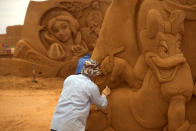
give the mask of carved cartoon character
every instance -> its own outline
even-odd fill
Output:
[[[149,58],[152,60],[146,62],[150,62],[148,63],[153,70],[161,84],[161,88],[163,95],[166,99],[170,101],[174,95],[182,95],[186,97],[185,99],[186,101],[190,100],[192,94],[193,86],[193,82],[190,68],[187,62],[180,49],[179,48],[181,44],[181,40],[180,34],[175,35],[164,33],[159,33],[158,36],[157,54],[151,53],[147,53],[146,55],[147,61]],[[187,76],[185,77],[182,80],[182,76]]]
[[[85,43],[84,44],[81,40],[81,34],[79,30],[79,24],[75,18],[67,13],[67,15],[60,15],[49,20],[48,23],[48,32],[46,32],[44,36],[46,41],[50,44],[49,48],[47,53],[49,58],[60,61],[67,60],[72,58],[72,56],[77,55],[85,54],[87,51]]]
[[[122,131],[126,130],[141,131],[161,131],[167,123],[169,123],[168,127],[164,131],[168,130],[171,131],[186,131],[191,128],[188,122],[186,122],[184,118],[185,114],[185,99],[188,101],[191,95],[193,82],[192,79],[189,66],[187,63],[185,58],[179,48],[181,42],[185,44],[181,37],[183,36],[184,14],[181,14],[179,10],[171,13],[167,12],[168,17],[164,17],[161,13],[164,11],[152,10],[151,6],[145,6],[146,12],[142,12],[141,14],[148,14],[147,19],[144,16],[142,23],[146,22],[145,27],[138,31],[138,36],[141,35],[140,40],[143,45],[141,50],[142,52],[136,64],[133,56],[137,56],[135,52],[132,54],[128,47],[134,48],[135,41],[130,41],[134,39],[135,29],[138,21],[134,22],[133,26],[128,26],[132,24],[127,21],[135,20],[137,13],[138,5],[145,2],[152,2],[153,6],[158,6],[157,2],[163,3],[165,1],[149,0],[139,1],[123,0],[125,1],[113,0],[113,2],[107,13],[106,17],[104,19],[104,25],[102,28],[99,39],[96,44],[95,51],[93,52],[92,59],[100,60],[104,74],[111,76],[111,82],[120,82],[120,77],[124,81],[113,88],[110,98],[112,114],[111,115],[111,126],[116,130]],[[134,87],[135,79],[130,79],[135,77],[135,68],[139,69],[136,72],[143,72],[141,76],[137,74],[142,82],[141,88],[133,92],[130,87]],[[112,51],[111,47],[117,48],[125,44],[125,51],[113,58],[111,60],[107,53]],[[165,89],[173,89],[175,92],[170,92],[170,90],[162,90]],[[120,31],[120,33],[115,32],[114,28]],[[174,97],[176,92],[180,97]],[[94,125],[100,121],[100,120],[94,122]],[[188,120],[194,119],[189,116]],[[188,112],[192,115],[189,108]],[[170,0],[174,2],[179,0]],[[131,12],[134,7],[136,9]],[[193,37],[194,32],[191,32]],[[135,40],[138,42],[139,38]],[[131,62],[127,61],[133,59]],[[154,13],[159,15],[153,15]]]
[[[196,7],[196,0],[153,0],[144,0],[144,1],[141,5],[141,7],[138,12],[139,12],[138,15],[139,18],[138,23],[138,33],[145,28],[146,24],[146,18],[147,12],[151,9],[156,9],[160,11],[164,18],[164,19],[168,19],[174,10],[181,10],[185,12],[186,16],[184,23],[185,31],[184,29],[183,43],[182,47],[183,49],[183,53],[190,65],[194,81],[196,80],[196,70],[195,53],[193,53],[196,49],[196,38],[194,34],[196,33]]]
[[[64,42],[68,41],[70,38],[72,34],[71,33],[70,26],[69,28],[69,23],[66,21],[56,21],[52,27],[52,32],[53,30],[54,35],[59,41]]]
[[[180,48],[182,43],[183,21],[184,13],[180,11],[174,11],[171,15],[171,19],[167,21],[163,20],[161,15],[158,10],[153,10],[149,11],[147,18],[148,23],[147,28],[141,32],[141,40],[144,45],[144,52],[139,58],[134,68],[129,65],[126,61],[120,58],[116,58],[113,60],[114,64],[110,68],[106,68],[109,63],[109,57],[106,57],[102,63],[102,67],[106,73],[111,73],[111,81],[119,80],[119,76],[125,80],[130,87],[138,87],[138,80],[136,79],[138,74],[135,74],[135,69],[139,66],[143,66],[139,72],[144,71],[142,77],[139,78],[143,81],[142,87],[136,93],[132,94],[133,98],[131,98],[131,105],[134,116],[139,123],[149,128],[153,128],[164,125],[165,122],[167,121],[163,114],[166,114],[167,108],[168,106],[168,131],[174,131],[183,128],[184,131],[190,127],[188,121],[185,121],[185,103],[190,100],[193,92],[193,81],[190,68]],[[152,108],[154,104],[158,106],[162,106],[162,110],[154,110],[153,112],[149,113]],[[143,106],[137,103],[143,103],[146,112],[143,112]],[[151,94],[152,98],[148,97],[145,93]],[[161,100],[157,101],[153,98],[159,99]],[[137,97],[141,95],[143,97]],[[143,101],[149,101],[147,103]]]
[[[48,41],[49,39],[51,44],[48,51],[48,55],[51,59],[58,60],[62,60],[66,58],[70,58],[72,56],[71,49],[72,47],[75,43],[74,38],[78,37],[77,36],[79,25],[77,21],[70,15],[64,16],[65,15],[62,15],[55,17],[50,20],[49,20],[48,24],[49,34],[46,34],[45,37]]]
[[[185,105],[191,98],[193,91],[193,81],[192,77],[191,70],[180,48],[182,43],[182,36],[181,31],[183,22],[183,18],[185,18],[184,11],[174,11],[171,16],[176,16],[170,21],[164,21],[159,17],[158,21],[158,16],[160,15],[158,10],[150,10],[147,19],[150,19],[156,23],[158,23],[158,33],[150,37],[155,37],[156,41],[155,49],[156,51],[151,52],[147,52],[145,56],[146,61],[152,71],[160,83],[161,87],[161,92],[165,100],[169,102],[168,113],[168,131],[175,131],[183,125],[189,123],[185,119]],[[163,26],[161,30],[160,28],[161,25],[166,25],[166,22],[169,28]]]
[[[99,31],[100,31],[103,19],[103,15],[100,8],[100,4],[99,1],[92,1],[91,5],[92,9],[88,14],[86,18],[86,21],[87,27],[82,28],[82,36],[87,44],[88,47],[90,51],[93,51],[96,41],[98,37]]]

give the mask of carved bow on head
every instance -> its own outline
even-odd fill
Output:
[[[186,60],[180,48],[182,42],[182,38],[184,31],[184,26],[185,12],[180,10],[176,10],[171,13],[168,19],[169,20],[164,20],[161,13],[157,10],[155,9],[151,9],[153,10],[150,10],[147,16],[147,30],[143,31],[143,34],[147,33],[141,38],[146,40],[143,40],[143,44],[146,44],[145,60],[151,69],[155,74],[160,82],[166,82],[170,81],[175,77],[177,69],[178,69],[179,65],[184,63],[187,61]],[[144,38],[147,37],[149,38]]]
[[[164,31],[162,32],[168,33],[178,34],[177,33],[183,34],[184,32],[184,20],[186,16],[184,11],[180,10],[176,10],[172,12],[170,16],[169,21],[164,21],[163,23],[163,27]]]
[[[158,32],[169,33],[176,34],[178,33],[183,34],[184,32],[184,20],[186,16],[184,11],[180,10],[176,10],[171,13],[169,19],[170,20],[165,21],[162,16],[160,12],[158,10],[154,9],[153,9],[149,11],[147,18],[147,29],[148,37],[152,39],[153,38],[155,37]]]

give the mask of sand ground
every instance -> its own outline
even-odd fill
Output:
[[[60,78],[37,78],[38,82],[39,83],[32,83],[32,78],[11,76],[1,76],[0,79],[0,130],[3,131],[49,131],[51,119],[58,100],[62,87],[62,86],[64,79]]]
[[[59,96],[61,92],[64,79],[62,78],[37,78],[38,83],[32,83],[32,78],[30,77],[3,76],[2,76],[0,76],[0,131],[50,131],[50,124],[54,110],[56,106]],[[192,100],[187,105],[186,112],[186,116],[190,123],[194,124],[191,131],[196,131],[196,96],[193,96]]]

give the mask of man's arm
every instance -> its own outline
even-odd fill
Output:
[[[107,99],[106,96],[108,95],[103,93],[101,96],[98,88],[95,84],[92,88],[91,86],[90,95],[90,99],[91,103],[95,105],[99,108],[101,108],[101,109],[106,107],[107,105]]]

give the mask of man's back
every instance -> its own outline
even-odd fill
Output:
[[[72,75],[67,78],[64,82],[63,89],[61,94],[55,111],[53,117],[51,125],[51,129],[54,129],[60,131],[71,131],[69,130],[76,131],[83,131],[85,130],[86,120],[88,116],[90,108],[90,103],[98,103],[98,105],[102,102],[104,107],[105,106],[107,105],[107,99],[103,97],[96,99],[100,101],[101,102],[94,101],[94,96],[99,97],[100,95],[98,88],[87,76],[81,74],[79,75]]]

